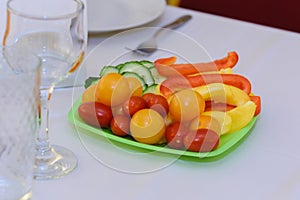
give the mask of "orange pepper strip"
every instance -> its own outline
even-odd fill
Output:
[[[160,87],[160,91],[165,97],[169,97],[171,95],[179,89],[190,88],[201,86],[212,83],[222,83],[240,88],[248,94],[250,94],[251,90],[251,84],[249,80],[245,77],[241,75],[235,74],[199,74],[201,75],[189,76],[177,76],[169,77],[161,83]]]
[[[253,101],[256,105],[256,109],[254,115],[254,116],[258,116],[256,115],[260,114],[261,110],[261,100],[260,96],[249,96],[251,101]]]
[[[154,60],[154,64],[158,72],[161,76],[170,77],[168,76],[188,75],[213,71],[218,71],[222,69],[231,68],[235,66],[238,61],[238,54],[235,52],[229,52],[227,56],[223,58],[215,60],[215,61],[203,63],[187,64],[174,64],[176,61],[176,57],[162,58],[155,61]]]
[[[171,65],[175,63],[177,59],[176,57],[172,56],[173,57],[164,58],[156,59],[158,60],[154,61],[154,65],[156,63],[159,65]]]

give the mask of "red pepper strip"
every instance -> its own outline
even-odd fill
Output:
[[[165,97],[169,97],[171,95],[177,90],[179,89],[190,88],[201,86],[212,83],[222,83],[240,88],[248,94],[250,94],[251,90],[251,84],[249,80],[245,77],[237,74],[199,74],[201,75],[189,76],[178,76],[170,77],[163,81],[160,86],[160,91]]]
[[[256,104],[256,108],[254,116],[258,116],[256,115],[260,114],[261,110],[261,100],[260,96],[249,96],[251,101],[252,101]]]
[[[161,76],[166,76],[164,77],[183,75],[190,75],[194,74],[199,73],[214,71],[218,71],[222,69],[231,68],[235,66],[238,61],[238,54],[235,52],[229,52],[227,56],[223,58],[210,62],[203,63],[187,64],[174,64],[176,60],[176,57],[172,57],[159,59],[153,62],[158,72]]]
[[[213,101],[206,101],[205,104],[205,112],[208,111],[220,111],[224,112],[232,109],[236,107],[236,106],[231,105],[224,103],[217,102],[219,103],[217,103]]]

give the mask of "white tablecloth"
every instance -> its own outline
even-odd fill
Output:
[[[162,17],[149,25],[156,26],[162,25],[183,14],[190,13],[194,19],[178,30],[204,46],[213,58],[223,57],[228,51],[235,50],[240,56],[239,66],[236,70],[249,78],[253,84],[253,91],[262,97],[262,112],[253,131],[245,141],[235,150],[220,160],[212,162],[194,162],[179,160],[152,172],[135,174],[123,172],[112,168],[94,158],[92,154],[88,153],[78,136],[74,127],[67,119],[67,114],[73,102],[84,89],[76,88],[74,94],[72,89],[60,89],[55,91],[51,104],[50,125],[50,136],[52,144],[60,144],[72,150],[78,157],[78,167],[69,175],[60,179],[45,181],[35,181],[33,192],[33,200],[70,199],[74,200],[115,199],[145,200],[160,199],[190,199],[213,200],[225,199],[238,200],[300,200],[300,135],[298,125],[300,124],[299,105],[300,95],[298,87],[300,83],[299,75],[300,71],[300,35],[295,33],[216,16],[168,6]],[[104,139],[98,138],[91,142],[106,154],[110,156],[113,162],[122,164],[126,162],[138,166],[143,164],[160,162],[163,158],[157,156],[141,159],[130,159]],[[90,35],[88,46],[90,50],[113,33]]]

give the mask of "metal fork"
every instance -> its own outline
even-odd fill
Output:
[[[157,49],[157,44],[156,39],[161,32],[165,29],[175,29],[179,27],[191,19],[193,17],[190,15],[185,15],[177,19],[173,22],[166,25],[160,28],[147,40],[141,43],[136,49],[132,50],[132,51],[136,53],[144,56],[148,56],[155,52]]]

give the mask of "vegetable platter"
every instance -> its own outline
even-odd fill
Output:
[[[80,98],[75,102],[68,115],[71,122],[79,127],[95,134],[103,136],[120,144],[135,147],[143,151],[155,151],[175,155],[182,159],[201,160],[213,160],[221,158],[229,153],[243,141],[252,130],[261,111],[261,98],[253,93],[250,80],[241,74],[234,73],[234,69],[237,65],[239,57],[237,53],[233,51],[228,53],[225,57],[208,62],[190,63],[176,63],[177,57],[160,58],[153,61],[143,60],[126,62],[113,66],[105,66],[100,69],[99,77],[89,77],[85,82],[85,90]]]

